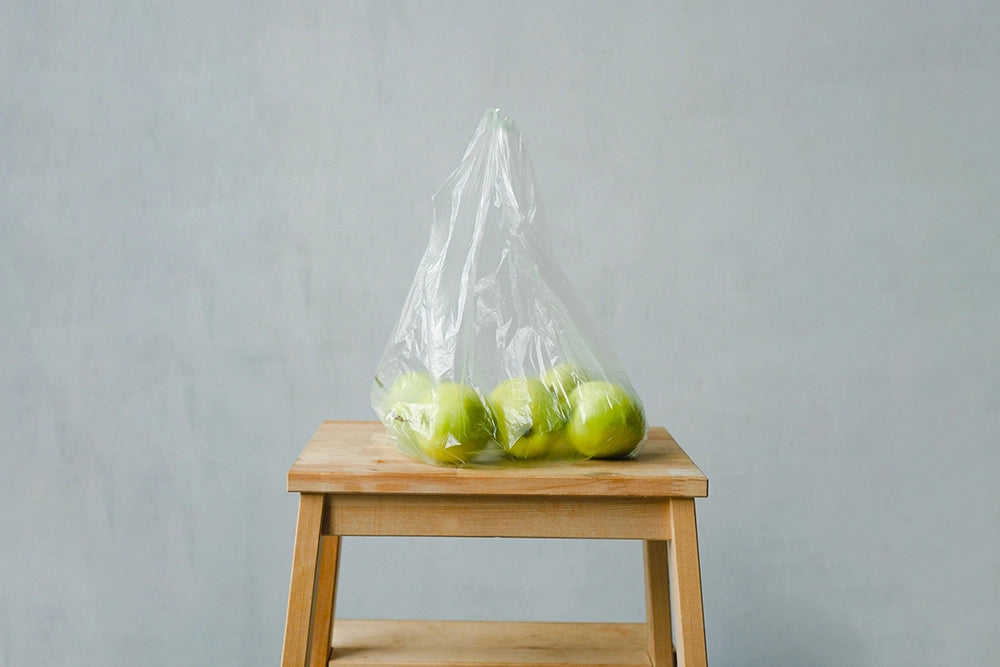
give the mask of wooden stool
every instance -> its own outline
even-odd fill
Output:
[[[589,461],[533,466],[482,468],[438,467],[415,461],[396,450],[379,422],[324,422],[288,472],[288,491],[300,493],[282,663],[283,667],[309,667],[349,665],[565,665],[569,664],[690,667],[707,665],[694,497],[707,497],[707,479],[663,428],[652,428],[638,458],[624,461]],[[563,623],[387,621],[333,620],[341,535],[377,536],[461,536],[644,539],[646,623]]]

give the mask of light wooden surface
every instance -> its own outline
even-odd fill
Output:
[[[697,533],[695,508],[693,499],[674,499],[671,503],[672,537],[668,544],[670,584],[670,592],[673,602],[675,630],[674,639],[678,662],[682,666],[707,664],[707,657]]]
[[[299,506],[287,611],[282,662],[283,667],[301,667],[306,666],[311,639],[312,620],[314,613],[314,599],[323,510],[323,496],[319,494],[301,494]]]
[[[489,665],[565,667],[571,665],[601,665],[615,667],[650,667],[650,662],[644,647],[646,629],[644,624],[483,622],[467,621],[376,621],[338,620],[334,632],[331,667],[374,667],[426,666],[469,667],[476,665]]]
[[[282,660],[283,667],[320,667],[332,658],[331,665],[469,665],[608,665],[670,667],[706,667],[707,661],[694,498],[707,495],[707,479],[663,428],[653,428],[639,457],[622,461],[586,461],[554,465],[481,468],[448,468],[417,462],[394,449],[379,422],[324,422],[288,473],[288,490],[301,493]],[[644,539],[647,622],[642,624],[515,623],[333,620],[342,535],[402,535]]]
[[[320,554],[319,571],[316,583],[316,593],[313,629],[310,651],[309,667],[325,667],[330,646],[336,596],[336,586],[339,570],[340,546],[340,536],[327,535],[322,538]]]
[[[670,497],[706,497],[708,492],[708,480],[664,428],[656,427],[650,430],[637,458],[615,461],[579,461],[539,465],[523,464],[462,468],[432,465],[415,460],[399,451],[390,441],[381,422],[323,422],[288,472],[287,490],[291,492],[400,494],[536,495],[619,497],[623,496]]]
[[[664,540],[645,540],[644,545],[646,616],[648,629],[646,638],[649,655],[654,665],[673,665],[673,656],[668,557],[668,543]]]
[[[503,496],[500,502],[493,496],[328,494],[326,500],[324,534],[380,536],[542,537],[608,539],[667,539],[670,533],[669,498],[599,498],[587,496],[552,497],[534,496]]]

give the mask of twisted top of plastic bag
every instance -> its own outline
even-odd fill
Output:
[[[401,314],[376,373],[376,382],[387,381],[407,371],[425,371],[435,378],[467,383],[484,393],[506,378],[539,373],[567,361],[585,369],[590,376],[615,380],[630,387],[625,373],[556,263],[536,191],[534,170],[517,125],[497,108],[485,112],[459,164],[433,196],[433,219],[429,240]]]

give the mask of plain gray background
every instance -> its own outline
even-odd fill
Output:
[[[270,665],[279,662],[297,500],[283,491],[286,471],[321,419],[370,417],[369,382],[428,237],[431,194],[456,165],[483,111],[498,105],[519,122],[531,154],[559,260],[644,396],[650,421],[667,426],[710,477],[710,497],[698,505],[709,656],[713,665],[988,665],[1000,655],[1000,453],[1000,133],[1000,7],[988,2],[408,3],[104,2],[1,3],[0,42],[0,665]],[[338,612],[343,616],[631,621],[643,618],[641,551],[633,542],[357,539],[345,540]]]

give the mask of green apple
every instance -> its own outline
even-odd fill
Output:
[[[432,387],[432,381],[428,373],[418,372],[408,372],[398,376],[382,401],[382,412],[387,415],[399,406],[416,402],[423,400],[425,393]]]
[[[588,378],[584,371],[577,365],[569,363],[565,363],[554,366],[541,375],[541,379],[545,386],[554,392],[567,396],[581,383],[587,380]]]
[[[382,419],[391,435],[407,440],[411,440],[410,423],[414,418],[417,411],[421,409],[429,400],[428,394],[433,384],[432,380],[428,374],[421,372],[407,372],[397,377],[381,402],[382,414]]]
[[[418,401],[409,405],[402,416],[406,426],[401,430],[404,438],[413,445],[425,458],[438,463],[461,464],[467,463],[485,448],[494,439],[495,425],[492,416],[477,392],[468,385],[451,382],[443,382],[431,386]]]
[[[582,455],[589,458],[619,458],[630,454],[644,437],[646,428],[644,412],[640,401],[619,385],[604,381],[588,381],[580,384],[570,395],[569,400],[572,411],[566,429],[567,440]]]
[[[573,390],[581,383],[589,379],[585,373],[579,366],[569,363],[562,363],[551,368],[541,375],[542,381],[548,389],[554,393],[561,404],[561,408],[568,416],[571,411],[569,403],[569,397]]]
[[[496,420],[498,441],[505,451],[516,458],[527,459],[551,455],[563,437],[563,430],[566,423],[566,412],[556,395],[546,387],[540,379],[523,377],[509,379],[499,384],[489,396],[488,402]]]

